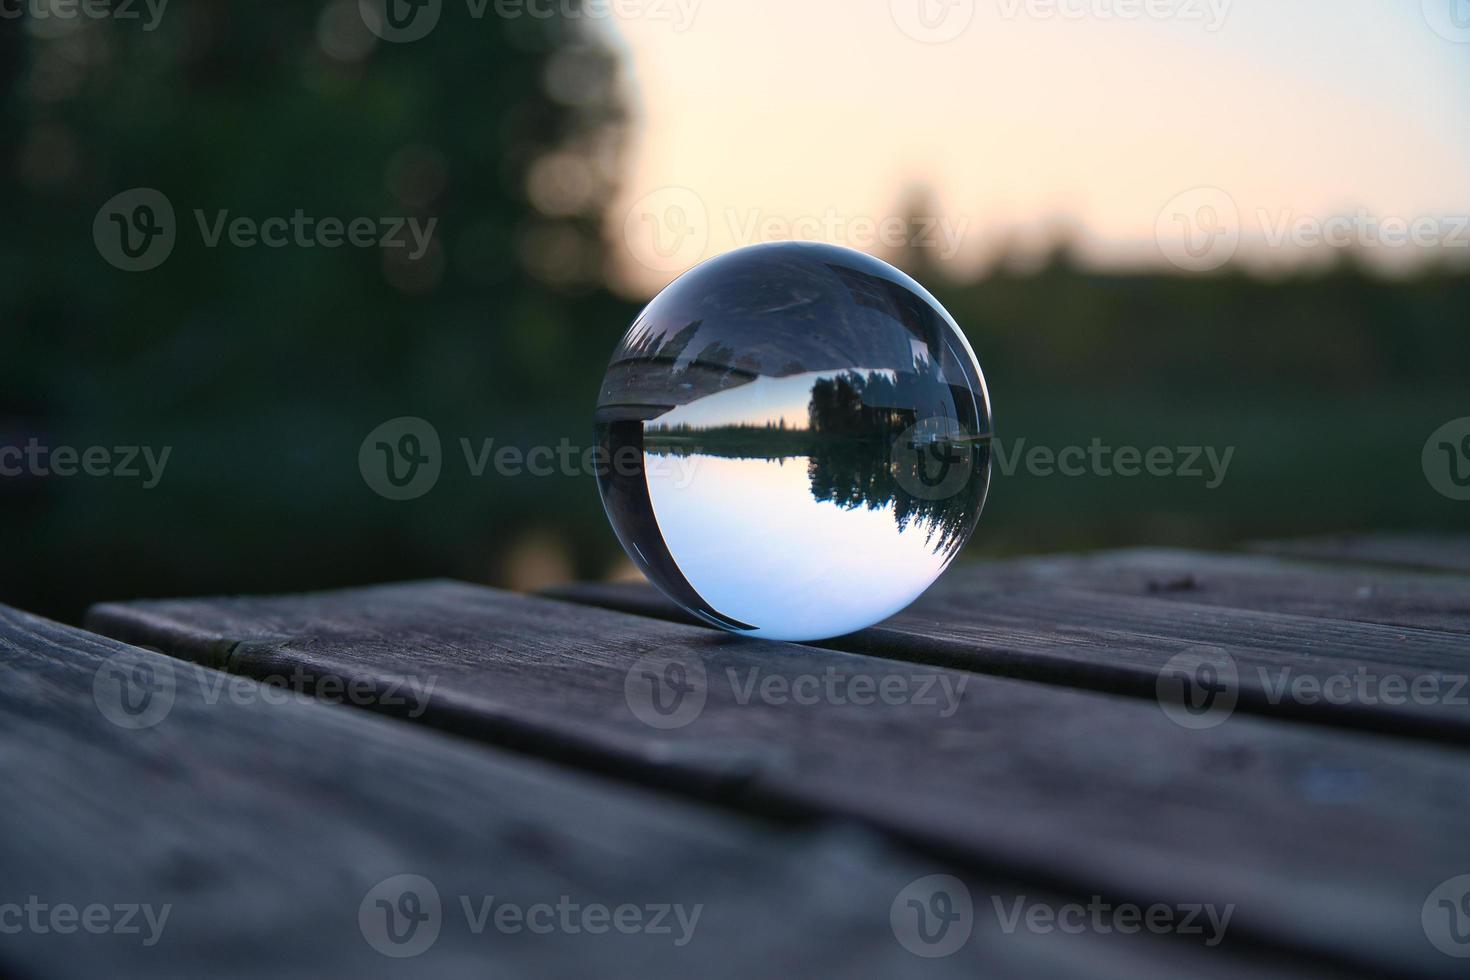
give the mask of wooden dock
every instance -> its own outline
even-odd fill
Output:
[[[958,564],[912,608],[873,629],[813,646],[752,641],[699,626],[645,585],[582,584],[531,597],[445,580],[303,595],[100,604],[80,631],[6,609],[0,621],[0,971],[9,976],[775,977],[1466,977],[1470,957],[1470,540],[1398,535],[1271,543],[1234,553],[1142,550]]]

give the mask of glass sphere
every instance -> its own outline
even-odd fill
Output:
[[[705,262],[671,284],[643,310],[614,352],[600,392],[596,417],[601,495],[612,526],[631,559],[668,597],[704,621],[726,629],[769,639],[810,640],[841,635],[879,622],[910,604],[938,577],[969,539],[989,487],[991,418],[985,381],[972,350],[952,318],[920,284],[888,264],[854,250],[793,241],[747,247]]]

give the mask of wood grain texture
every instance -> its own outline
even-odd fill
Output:
[[[1195,647],[1208,647],[1228,653],[1235,670],[1233,684],[1241,711],[1460,744],[1470,743],[1470,601],[1459,576],[1401,576],[1379,570],[1314,571],[1271,559],[1176,552],[1139,552],[956,565],[910,608],[872,628],[820,644],[825,647],[1155,699],[1161,675],[1176,656]],[[558,598],[684,623],[692,619],[646,584],[576,584],[549,591]]]
[[[955,593],[972,587],[1057,586],[1120,595],[1352,622],[1470,634],[1470,576],[1418,573],[1367,565],[1313,563],[1258,555],[1223,554],[1160,548],[1141,548],[1085,554],[957,564],[935,587]]]
[[[848,816],[986,872],[1037,882],[1069,894],[1101,894],[1113,900],[1233,903],[1232,939],[1321,956],[1339,964],[1406,975],[1457,976],[1460,966],[1427,943],[1419,915],[1431,888],[1470,869],[1464,815],[1470,805],[1470,756],[1456,749],[1270,721],[1237,713],[1212,730],[1187,731],[1147,701],[798,646],[754,642],[682,625],[441,581],[296,597],[131,603],[98,607],[88,621],[95,628],[191,656],[225,653],[229,669],[260,677],[300,668],[313,677],[350,678],[378,687],[407,672],[438,680],[423,723],[763,811]],[[683,727],[659,729],[640,719],[671,662],[698,709]],[[844,698],[820,694],[809,704],[790,700],[805,678],[831,678]],[[858,705],[853,694],[897,684],[905,696]],[[946,684],[961,695],[951,703],[922,704],[919,688],[934,694]]]
[[[908,883],[948,867],[897,852],[871,835],[833,825],[780,826],[611,782],[350,708],[336,707],[0,608],[0,940],[0,973],[12,977],[645,977],[823,975],[945,977],[986,976],[1246,976],[1281,963],[1205,952],[1176,939],[1005,934],[991,917],[978,916],[970,942],[947,960],[922,960],[898,944],[889,922],[890,905]],[[685,946],[672,934],[475,932],[460,897],[475,910],[492,894],[500,905],[642,906],[677,903],[704,906]],[[437,890],[442,907],[438,940],[413,959],[388,958],[371,948],[359,920],[360,907],[378,883],[401,874],[423,875]],[[51,909],[135,904],[169,912],[157,932],[95,934],[51,931]],[[139,715],[119,714],[123,687],[94,687],[115,669],[151,671],[150,686],[125,691]],[[1016,894],[1014,884],[970,877],[977,910],[985,896]],[[28,902],[36,907],[45,930],[19,923]],[[135,730],[119,727],[110,716],[157,723]]]
[[[1303,539],[1261,542],[1252,546],[1253,550],[1266,554],[1338,562],[1363,562],[1426,569],[1460,572],[1470,572],[1470,534],[1374,534],[1346,534]]]

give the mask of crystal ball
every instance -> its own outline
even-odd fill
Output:
[[[768,639],[811,640],[837,636],[872,625],[903,609],[930,586],[969,540],[989,488],[991,417],[987,387],[974,353],[955,321],[921,285],[889,264],[863,253],[823,244],[786,242],[746,247],[704,262],[668,286],[642,311],[615,350],[602,385],[596,413],[600,493],[612,527],[631,560],[660,591],[699,619],[728,630]]]

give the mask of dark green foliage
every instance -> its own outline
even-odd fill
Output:
[[[559,542],[577,575],[602,575],[618,558],[590,475],[474,476],[469,460],[485,446],[589,445],[597,390],[608,356],[637,309],[598,286],[604,263],[602,216],[615,182],[622,101],[607,48],[561,23],[468,19],[464,6],[446,2],[441,27],[415,44],[378,43],[359,61],[336,60],[322,51],[324,4],[172,3],[158,31],[103,20],[49,37],[16,20],[0,24],[0,195],[0,445],[173,447],[165,479],[153,490],[121,478],[0,478],[0,600],[73,619],[90,600],[147,595],[291,590],[438,574],[506,583],[511,552],[528,540]],[[1402,282],[1376,278],[1347,263],[1331,272],[1272,284],[1245,277],[1101,276],[1056,261],[1039,272],[959,286],[916,268],[969,334],[991,385],[1000,447],[1088,444],[1237,447],[1228,480],[1214,491],[1191,479],[1074,479],[1001,472],[972,548],[1004,551],[1129,542],[1216,543],[1245,535],[1367,527],[1466,525],[1466,508],[1433,493],[1419,465],[1423,442],[1440,423],[1470,413],[1465,394],[1470,278],[1436,270]],[[436,248],[414,265],[378,249],[205,247],[193,212],[264,219],[303,210],[316,217],[437,217]],[[111,196],[135,186],[162,190],[178,211],[179,241],[167,263],[148,273],[124,273],[103,262],[92,240],[92,219]],[[425,497],[397,503],[373,494],[358,471],[358,446],[375,425],[403,414],[429,419],[443,442],[443,476]],[[584,160],[595,184],[577,208],[554,219],[539,215],[525,193],[528,168],[553,150]],[[547,71],[572,64],[582,81],[574,108],[548,96]]]

